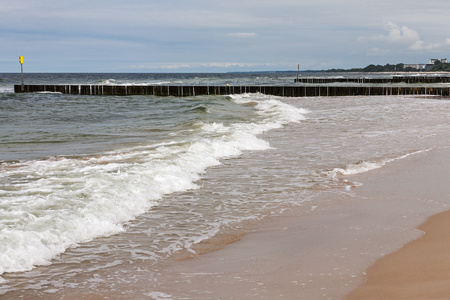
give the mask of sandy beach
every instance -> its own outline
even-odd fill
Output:
[[[349,295],[348,299],[448,299],[450,295],[450,286],[449,282],[450,274],[450,212],[448,211],[433,216],[425,223],[418,228],[425,233],[422,237],[409,243],[397,252],[393,253],[378,261],[369,269],[367,279],[364,284]]]
[[[0,299],[347,299],[365,299],[369,296],[382,299],[398,297],[384,293],[404,291],[407,299],[415,297],[436,297],[435,292],[445,295],[446,273],[439,268],[424,272],[425,258],[436,259],[440,268],[444,251],[426,249],[435,244],[428,239],[436,233],[443,234],[442,225],[434,225],[432,231],[420,226],[432,216],[450,210],[449,166],[450,162],[448,103],[447,99],[394,96],[292,98],[275,99],[258,93],[235,101],[222,97],[184,99],[168,102],[158,98],[132,97],[128,106],[129,122],[137,133],[147,125],[147,114],[161,115],[147,101],[160,105],[162,111],[176,111],[170,105],[182,105],[189,112],[196,107],[189,118],[202,120],[206,117],[215,122],[203,128],[189,127],[196,122],[183,122],[175,138],[167,132],[151,131],[164,144],[166,140],[179,139],[181,144],[161,148],[150,145],[141,149],[84,158],[48,159],[19,163],[7,163],[6,175],[7,217],[1,221],[14,229],[14,233],[2,232],[7,242],[1,243],[8,258],[2,265],[12,269],[1,276]],[[55,100],[73,104],[71,96],[38,96],[50,104]],[[99,97],[97,105],[100,114],[104,103],[118,104],[114,111],[121,109],[123,103]],[[417,242],[427,246],[414,255],[404,251]],[[140,123],[133,121],[137,106],[147,109]],[[63,242],[89,237],[93,239],[65,248]],[[178,128],[178,118],[185,113],[175,113],[168,128]],[[41,219],[33,219],[37,206],[47,222],[43,230]],[[389,259],[393,254],[402,256],[392,270]],[[59,254],[35,266],[37,260],[54,252]],[[76,101],[76,108],[89,110],[84,101]],[[26,185],[17,196],[16,185],[22,180]],[[67,125],[62,136],[72,136],[71,127]],[[205,117],[205,110],[210,108],[218,115]],[[30,235],[23,239],[23,221]],[[257,135],[255,129],[274,128]],[[217,124],[222,117],[228,128]],[[115,217],[124,217],[124,223],[117,223]],[[21,272],[27,265],[34,266],[30,271]],[[228,158],[225,153],[241,153]],[[37,188],[41,202],[35,201]],[[111,117],[106,113],[104,121],[108,123]],[[210,167],[198,168],[207,161]],[[128,214],[138,214],[129,221]],[[248,150],[257,146],[264,150]],[[79,147],[87,142],[82,138]],[[67,109],[66,114],[77,110]]]
[[[436,290],[442,295],[448,294],[448,268],[440,262],[447,260],[448,254],[441,250],[447,241],[441,220],[446,221],[447,213],[432,218],[430,222],[417,229],[429,216],[448,210],[450,190],[448,183],[450,159],[450,151],[445,149],[424,152],[392,162],[382,168],[370,172],[349,177],[350,181],[364,184],[349,191],[324,194],[307,209],[300,207],[288,210],[282,216],[275,216],[249,228],[247,233],[238,242],[232,243],[219,250],[200,255],[193,258],[169,263],[161,267],[162,272],[158,295],[170,295],[175,298],[204,299],[246,299],[250,298],[267,299],[342,299],[362,284],[367,283],[354,292],[349,299],[436,299]],[[421,265],[429,265],[429,271],[423,271]],[[434,251],[432,255],[426,255],[430,247]],[[403,248],[406,243],[417,239]],[[406,290],[402,297],[400,290]],[[367,269],[377,261],[373,268]]]
[[[158,273],[158,281],[150,278],[116,284],[124,291],[121,295],[101,288],[96,291],[84,292],[77,289],[67,289],[37,297],[36,299],[150,299],[362,299],[447,299],[450,294],[449,282],[450,258],[450,220],[449,203],[450,187],[447,183],[450,175],[450,149],[439,149],[426,151],[393,161],[380,169],[346,178],[353,188],[325,192],[317,199],[303,206],[287,208],[282,214],[269,217],[261,222],[249,223],[238,231],[225,234],[203,245],[197,255],[188,254],[163,261],[153,269]]]

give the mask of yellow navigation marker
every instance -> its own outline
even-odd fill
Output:
[[[23,65],[24,59],[23,61],[23,56],[19,56],[19,61],[21,65],[21,77],[22,81],[21,88],[22,93],[24,91],[24,87],[23,72]]]

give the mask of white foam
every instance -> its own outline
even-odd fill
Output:
[[[432,150],[431,148],[427,149],[411,152],[397,157],[391,158],[382,158],[377,160],[369,161],[361,161],[356,163],[352,163],[343,168],[335,168],[329,171],[325,171],[324,174],[332,178],[337,178],[340,176],[354,175],[371,171],[382,167],[391,162],[409,157],[409,156]]]
[[[172,296],[161,292],[152,292],[145,294],[147,296],[151,297],[151,298],[156,300],[167,299],[172,299]]]
[[[108,236],[125,230],[124,224],[158,204],[164,195],[180,191],[199,188],[196,184],[208,167],[221,164],[221,160],[239,155],[245,150],[263,150],[271,148],[269,144],[256,135],[268,130],[281,127],[285,124],[302,120],[306,111],[295,108],[264,95],[232,96],[237,103],[245,104],[252,103],[261,116],[255,122],[226,124],[220,123],[199,123],[189,137],[183,137],[183,141],[161,143],[105,154],[100,156],[83,158],[57,158],[24,162],[4,163],[0,165],[0,195],[2,200],[0,204],[0,275],[6,272],[16,272],[30,270],[35,266],[49,264],[53,258],[67,249],[101,236]],[[215,234],[213,230],[204,234]],[[199,241],[205,237],[198,237]]]
[[[14,88],[0,87],[0,93],[14,93]]]
[[[332,178],[342,175],[353,175],[366,172],[380,168],[385,165],[387,161],[385,160],[379,160],[381,161],[369,162],[363,161],[356,163],[354,163],[350,164],[343,168],[336,168],[330,171],[329,174]]]
[[[267,95],[256,93],[258,94],[249,94],[231,95],[232,99],[237,103],[242,104],[253,104],[255,107],[264,118],[262,122],[258,123],[258,125],[252,133],[258,134],[271,129],[279,128],[289,123],[293,122],[295,123],[305,119],[305,115],[309,113],[308,110],[301,108],[297,108],[278,100],[274,97]]]
[[[101,84],[104,85],[116,85],[116,80],[114,79],[105,79],[107,80],[103,80],[99,83]]]
[[[147,83],[147,85],[164,85],[173,84],[173,82],[167,81],[162,81],[158,82],[155,82]]]

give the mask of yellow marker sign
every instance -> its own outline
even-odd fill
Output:
[[[300,64],[298,64],[298,68],[300,68]]]
[[[23,64],[24,63],[23,56],[19,56],[20,63]]]

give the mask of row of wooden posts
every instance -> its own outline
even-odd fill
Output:
[[[450,76],[394,76],[390,78],[368,78],[360,77],[356,78],[344,77],[302,77],[294,79],[294,82],[303,83],[319,84],[334,83],[357,83],[376,84],[399,83],[411,84],[422,83],[430,84],[435,83],[450,83]]]
[[[180,97],[204,95],[222,95],[252,93],[261,93],[270,95],[290,97],[338,96],[379,95],[425,95],[450,96],[450,87],[416,87],[406,86],[402,87],[394,86],[291,86],[173,86],[115,85],[23,85],[14,85],[15,93],[40,92],[50,92],[66,94],[83,95],[114,95],[118,96],[141,95],[170,96]]]

